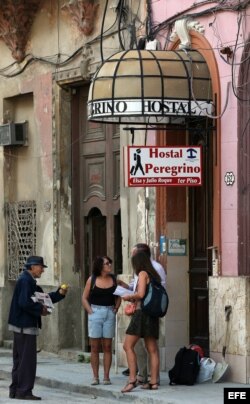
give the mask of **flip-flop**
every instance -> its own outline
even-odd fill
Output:
[[[143,377],[139,375],[137,377],[137,383],[141,385],[145,384],[147,382],[145,382]]]

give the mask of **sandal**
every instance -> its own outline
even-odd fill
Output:
[[[91,384],[92,386],[95,385],[99,385],[100,381],[99,383],[99,378],[94,378]]]
[[[103,379],[103,385],[111,385],[112,384],[109,378],[107,379]]]
[[[150,383],[145,383],[147,384],[143,384],[141,387],[141,389],[152,390],[158,390],[158,383],[152,383],[154,384]]]
[[[138,384],[142,385],[146,383],[145,380],[145,378],[143,376],[139,375],[137,375],[137,384]]]
[[[122,393],[126,393],[130,392],[135,388],[137,387],[137,380],[133,381],[129,381],[121,391]]]

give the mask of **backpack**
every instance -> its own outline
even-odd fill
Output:
[[[165,288],[158,282],[149,274],[150,278],[150,282],[147,286],[146,293],[144,297],[141,302],[141,310],[147,314],[152,317],[164,317],[167,313],[169,301],[168,295]]]
[[[196,381],[199,372],[200,366],[200,357],[198,352],[194,350],[189,348],[183,347],[177,353],[175,357],[175,363],[173,367],[169,372],[170,385],[180,384],[181,385],[193,385]]]

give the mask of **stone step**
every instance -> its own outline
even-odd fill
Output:
[[[79,362],[88,363],[90,362],[90,353],[88,352],[84,352],[78,349],[74,348],[68,348],[64,349],[61,349],[58,353],[59,356],[64,359],[67,360]]]
[[[90,363],[90,352],[85,352],[75,348],[65,348],[67,349],[62,349],[58,352],[58,356],[66,360],[75,361],[75,362]],[[100,364],[103,364],[103,353],[100,353]],[[113,364],[115,360],[115,357],[113,354]]]
[[[85,352],[79,349],[75,348],[64,348],[66,349],[61,349],[57,354],[58,356],[67,361],[71,361],[85,363],[90,363],[90,352]],[[12,355],[13,341],[11,340],[4,340],[3,343],[2,347],[0,349],[0,355],[2,356],[6,356]],[[100,364],[103,364],[103,353],[100,353]],[[38,346],[37,351],[38,353],[43,351],[43,349],[40,350]],[[115,357],[113,354],[113,364],[115,360]]]

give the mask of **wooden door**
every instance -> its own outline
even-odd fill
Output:
[[[87,109],[88,86],[75,88],[73,92],[72,107],[72,145],[73,155],[72,159],[73,175],[74,224],[75,226],[75,254],[76,260],[79,264],[82,282],[84,283],[91,272],[94,256],[108,254],[113,260],[116,256],[114,251],[121,250],[121,235],[119,231],[121,227],[117,220],[120,220],[120,201],[119,197],[120,193],[120,146],[119,127],[116,125],[108,125],[100,123],[88,122],[86,113]],[[114,271],[120,272],[121,268],[115,267],[119,260],[115,259]]]
[[[93,208],[89,213],[84,219],[84,239],[85,243],[84,250],[85,251],[84,258],[84,267],[89,269],[89,272],[84,274],[86,279],[91,273],[92,264],[95,257],[105,255],[107,254],[107,241],[106,232],[107,234],[106,225],[106,216],[102,215],[99,209]]]
[[[203,185],[200,187],[189,187],[189,255],[190,259],[189,270],[190,302],[190,343],[202,346],[208,356],[209,346],[209,321],[208,310],[209,306],[208,297],[208,278],[211,273],[211,249],[207,248],[212,246],[212,200],[213,202],[212,193],[212,174],[213,162],[212,145],[213,133],[204,127],[197,127],[192,130],[189,135],[190,143],[194,145],[201,145],[203,150],[202,154],[203,162],[202,160]]]
[[[87,108],[88,86],[73,88],[72,93],[72,193],[73,207],[72,212],[74,227],[75,263],[75,269],[79,272],[81,289],[83,288],[92,270],[93,259],[100,255],[109,255],[113,261],[113,272],[122,273],[121,241],[120,204],[120,145],[119,126],[87,122]],[[83,349],[89,350],[87,331],[87,317],[84,315],[82,335]]]
[[[156,203],[156,207],[157,239],[162,234],[167,234],[167,223],[174,222],[189,222],[189,255],[190,259],[189,266],[189,295],[190,299],[189,316],[190,331],[189,340],[190,343],[201,345],[208,355],[209,343],[208,290],[208,276],[211,275],[211,250],[207,248],[212,246],[212,198],[213,140],[213,133],[206,128],[207,122],[195,124],[189,128],[187,143],[193,145],[202,145],[203,153],[203,186],[199,187],[159,187],[156,191],[157,198]],[[157,138],[159,146],[169,145],[176,146],[182,146],[186,144],[186,127],[182,129],[177,130],[169,128],[166,132],[160,132]],[[189,218],[186,217],[186,203],[187,193],[189,204]]]

